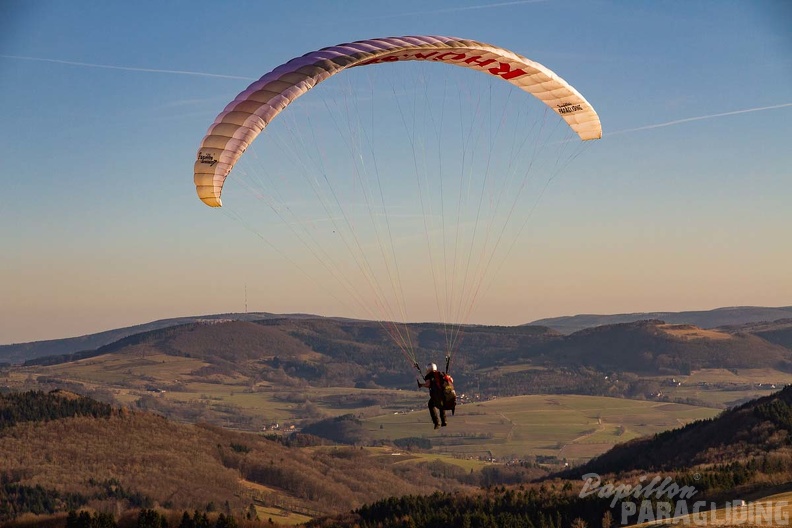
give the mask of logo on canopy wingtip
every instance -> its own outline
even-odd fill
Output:
[[[582,110],[583,109],[582,104],[567,103],[557,105],[558,110],[559,114],[567,114]]]
[[[218,160],[214,159],[213,155],[211,154],[204,154],[199,152],[198,157],[198,162],[202,164],[208,164],[209,166],[213,166],[218,163]]]

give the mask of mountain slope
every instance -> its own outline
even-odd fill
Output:
[[[673,324],[690,324],[706,329],[729,325],[763,322],[792,317],[792,306],[774,308],[768,307],[749,307],[728,307],[702,311],[664,312],[651,312],[607,315],[603,314],[585,314],[539,319],[528,324],[532,325],[547,326],[561,333],[568,334],[584,329],[604,325],[626,323],[652,319],[661,320]]]
[[[184,317],[160,320],[140,325],[112,330],[78,337],[24,343],[0,345],[0,363],[9,363],[18,364],[31,359],[48,356],[73,354],[78,352],[94,350],[132,335],[169,327],[199,322],[224,321],[252,321],[268,319],[320,319],[320,317],[302,314],[285,314],[279,315],[262,312],[255,313],[239,313]],[[542,319],[523,326],[544,326],[565,334],[596,326],[633,322],[641,320],[658,319],[674,324],[691,324],[704,328],[714,328],[726,325],[736,325],[769,321],[792,317],[792,307],[767,308],[763,307],[734,307],[703,311],[673,312],[656,312],[609,315],[592,315],[588,314]],[[329,320],[344,321],[344,318],[326,318]]]
[[[26,365],[53,365],[50,369],[35,371],[65,381],[73,371],[76,379],[101,383],[105,380],[120,380],[128,388],[146,389],[153,383],[175,392],[188,382],[232,383],[252,388],[260,383],[276,386],[348,387],[405,389],[413,387],[413,367],[379,324],[365,321],[280,318],[252,322],[238,321],[192,323],[133,335],[90,352],[32,360]],[[631,389],[623,383],[616,386],[603,375],[621,372],[642,376],[680,375],[701,369],[763,369],[792,372],[792,350],[749,333],[706,330],[689,325],[670,325],[658,320],[594,327],[565,336],[544,327],[467,326],[452,357],[451,370],[460,387],[477,387],[477,393],[502,396],[543,392],[611,395],[622,394]],[[444,361],[446,336],[442,325],[425,323],[406,326],[420,364]],[[164,356],[145,368],[157,355],[192,359],[192,369],[176,371],[155,366],[166,361]],[[108,355],[118,355],[119,362],[107,361]],[[91,363],[93,356],[106,358]],[[53,367],[68,362],[70,367]]]
[[[673,325],[654,320],[600,326],[579,331],[539,349],[543,357],[558,364],[591,366],[604,371],[624,371],[648,374],[672,373],[684,373],[703,368],[767,368],[784,369],[792,365],[792,354],[789,349],[770,343],[759,337],[749,334],[732,334],[701,329],[690,325]]]
[[[213,368],[203,373],[259,378],[281,370],[287,376],[319,386],[353,386],[357,383],[394,387],[412,387],[413,366],[380,325],[373,322],[326,319],[302,319],[280,318],[252,322],[234,321],[193,323],[136,334],[92,351],[29,360],[26,365],[55,365],[108,354],[121,354],[143,356],[157,354],[195,358],[211,364]],[[471,326],[464,329],[464,336],[453,356],[453,371],[464,378],[471,370],[503,360],[509,362],[516,352],[560,338],[559,334],[542,327],[507,327]],[[431,361],[441,364],[444,358],[447,336],[442,324],[409,324],[406,329],[421,364]]]
[[[276,317],[280,318],[285,317],[299,318],[317,316],[304,316],[300,314],[282,315],[276,315],[264,312],[238,313],[183,317],[159,320],[144,324],[76,337],[24,343],[0,345],[0,363],[21,363],[27,360],[48,356],[73,354],[79,352],[95,349],[118,341],[126,337],[159,329],[200,322],[249,321],[261,320]]]
[[[105,414],[106,406],[75,395],[61,394],[24,393],[15,395],[0,395],[0,410],[12,411],[16,419],[10,420],[0,413],[0,464],[4,476],[0,488],[0,502],[20,502],[19,490],[39,486],[53,497],[70,497],[71,506],[89,505],[115,512],[132,506],[149,507],[157,505],[178,509],[204,508],[206,504],[227,505],[232,513],[240,519],[251,503],[291,505],[299,509],[327,513],[347,511],[364,503],[390,496],[469,489],[461,480],[433,476],[424,465],[406,462],[410,457],[381,456],[385,453],[348,447],[293,447],[256,435],[233,432],[210,426],[176,424],[154,414],[117,409]],[[102,412],[95,416],[89,412],[70,412],[75,406],[91,410],[98,405]],[[0,508],[0,524],[16,513]],[[47,408],[68,409],[56,416],[48,416]],[[52,508],[66,508],[65,502],[52,501]],[[469,478],[468,471],[459,471],[459,479]],[[21,412],[29,408],[37,408],[39,412]],[[34,405],[47,400],[48,405]]]
[[[738,407],[724,411],[716,418],[694,422],[682,428],[664,432],[651,437],[640,438],[620,445],[579,467],[561,474],[566,478],[580,476],[587,473],[614,474],[633,471],[667,471],[719,464],[740,463],[773,455],[782,463],[777,469],[792,472],[792,386],[788,386],[777,393],[748,402]]]
[[[758,336],[767,341],[776,344],[792,349],[792,318],[787,319],[782,319],[771,322],[750,323],[739,325],[724,326],[721,330],[731,333],[749,333]]]

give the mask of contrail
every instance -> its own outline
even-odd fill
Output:
[[[792,106],[792,102],[775,105],[753,108],[707,115],[681,119],[667,122],[629,129],[622,130],[608,133],[607,136],[610,136],[634,132],[665,127],[689,122],[716,118],[721,117],[741,114],[769,110],[778,109]]]
[[[81,62],[53,59],[23,56],[7,55],[0,55],[0,58],[45,62],[84,67],[118,70],[140,72],[198,76],[242,80],[256,80],[255,78],[240,76],[217,74],[202,72],[179,70],[173,70],[146,68],[141,68]]]
[[[54,63],[75,66],[141,72],[172,74],[243,80],[253,81],[259,79],[243,76],[238,76],[189,71],[130,67],[91,63],[35,57],[0,54],[0,58]],[[418,15],[437,14],[494,8],[535,3],[546,2],[551,0],[514,0],[505,2],[455,7],[431,10],[402,13],[365,18],[357,20],[369,20],[393,18]]]
[[[73,66],[128,71],[139,72],[197,76],[215,78],[253,81],[258,79],[251,77],[220,74],[182,70],[174,70],[147,68],[120,66],[35,57],[0,54],[0,58],[54,63]],[[628,129],[620,130],[607,133],[607,136],[611,136],[665,127],[697,121],[754,112],[778,109],[792,106],[792,102],[775,105],[752,108],[693,117]],[[514,1],[491,4],[450,8],[438,10],[407,13],[392,16],[401,16],[447,12],[489,8],[546,1],[548,0],[514,0]]]

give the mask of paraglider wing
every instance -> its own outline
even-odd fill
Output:
[[[194,167],[194,180],[199,198],[209,206],[220,207],[223,183],[234,165],[259,133],[294,100],[327,78],[349,67],[413,60],[448,63],[480,71],[502,79],[535,96],[560,115],[582,140],[600,139],[601,135],[600,120],[593,108],[578,91],[544,66],[507,50],[487,44],[453,37],[433,36],[409,36],[359,41],[318,50],[292,60],[278,67],[252,84],[235,98],[217,117],[202,141]]]

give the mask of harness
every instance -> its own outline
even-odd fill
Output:
[[[430,379],[430,398],[440,404],[444,409],[449,410],[454,414],[456,402],[456,393],[453,384],[453,380],[448,374],[437,371],[432,371],[433,376]]]

